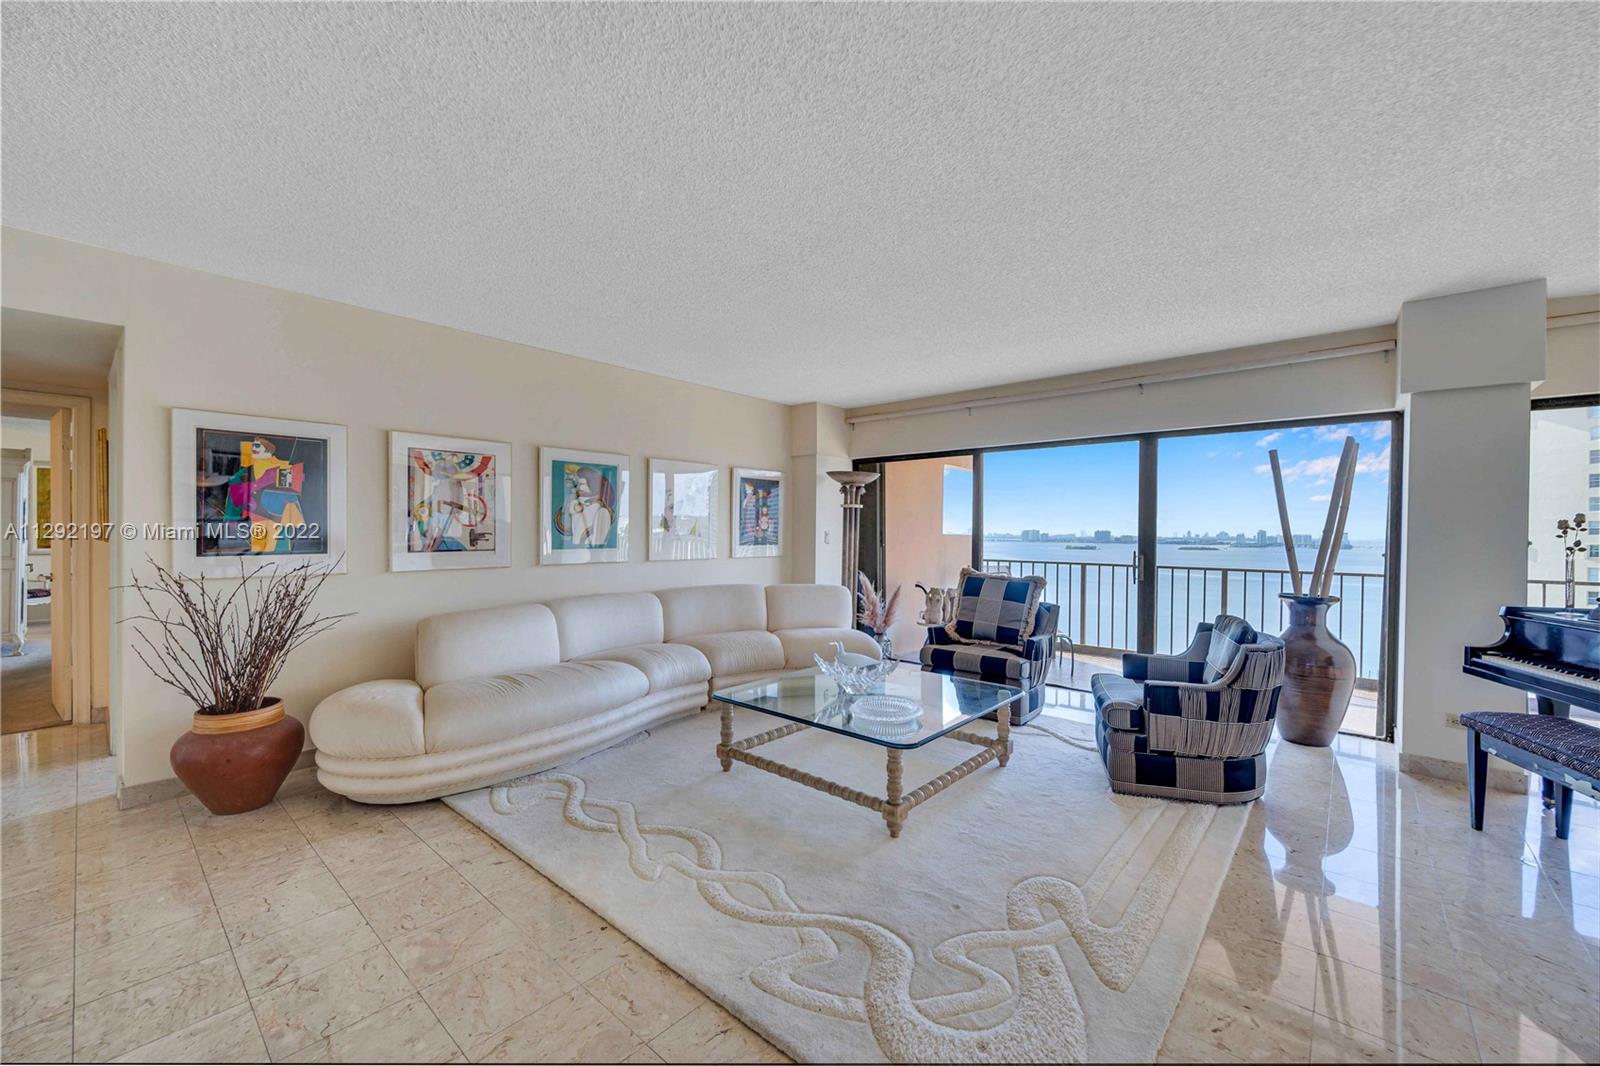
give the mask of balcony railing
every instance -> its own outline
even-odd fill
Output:
[[[1292,590],[1287,569],[1157,565],[1156,651],[1169,654],[1186,648],[1196,624],[1222,613],[1236,614],[1262,630],[1277,633],[1287,626],[1287,609],[1278,594]],[[1134,649],[1137,642],[1138,597],[1133,564],[984,558],[984,569],[1005,569],[1018,576],[1043,576],[1046,581],[1046,599],[1062,607],[1061,627],[1082,651],[1111,654]],[[1375,684],[1382,658],[1384,576],[1381,572],[1335,571],[1331,591],[1341,601],[1329,611],[1329,629],[1355,652],[1359,680]],[[1547,606],[1564,602],[1561,580],[1529,580],[1529,603]],[[1590,606],[1589,594],[1600,589],[1600,582],[1579,582],[1578,603]]]

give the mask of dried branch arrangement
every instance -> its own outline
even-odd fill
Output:
[[[282,571],[269,562],[249,571],[242,559],[238,583],[178,576],[151,560],[155,578],[142,581],[136,574],[129,585],[144,604],[145,612],[122,620],[136,623],[133,651],[156,678],[188,696],[201,714],[221,715],[257,710],[291,653],[350,615],[313,615],[312,603],[336,565],[307,564]]]
[[[1341,548],[1350,505],[1359,447],[1354,436],[1346,436],[1330,495],[1329,508],[1310,578],[1309,588],[1304,588],[1289,518],[1278,453],[1276,448],[1268,452],[1273,477],[1282,534],[1286,550],[1294,594],[1326,597],[1330,592],[1338,555]]]
[[[878,592],[869,577],[864,573],[858,573],[859,620],[878,634],[886,634],[896,618],[900,591],[899,587],[886,599]]]

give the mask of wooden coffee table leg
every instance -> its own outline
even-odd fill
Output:
[[[723,703],[720,708],[721,716],[721,742],[718,746],[717,751],[722,771],[727,773],[731,768],[732,760],[728,753],[729,748],[733,741],[732,728],[732,708],[730,704]]]
[[[1009,737],[1010,727],[1010,705],[999,708],[996,714],[997,730],[997,738],[996,742],[999,747],[998,758],[999,765],[1003,767],[1007,765],[1011,751],[1011,745]]]
[[[890,748],[887,751],[887,795],[884,816],[891,838],[898,838],[904,823],[904,812],[901,806],[902,794],[902,755],[900,749]]]

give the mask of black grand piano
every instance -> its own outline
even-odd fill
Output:
[[[1568,717],[1573,706],[1600,713],[1600,607],[1588,611],[1528,606],[1505,606],[1499,612],[1505,628],[1502,637],[1492,645],[1465,648],[1463,671],[1470,675],[1525,691],[1535,697],[1538,714]],[[1544,796],[1547,803],[1553,802],[1552,784],[1546,779]]]

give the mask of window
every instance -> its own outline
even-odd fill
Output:
[[[971,469],[947,464],[943,469],[943,509],[942,532],[948,536],[972,536],[973,475]]]

